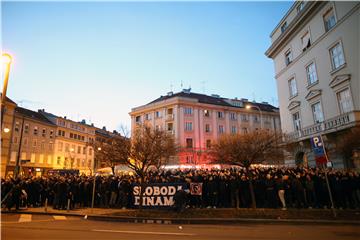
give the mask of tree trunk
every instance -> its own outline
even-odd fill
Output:
[[[251,171],[249,171],[249,168],[246,168],[246,169],[249,174],[249,188],[251,197],[252,205],[251,203],[252,208],[254,208],[255,210],[256,206],[256,202],[255,195],[254,191],[253,182],[252,183],[253,177]]]
[[[140,192],[140,198],[139,205],[139,209],[141,212],[143,205],[143,196],[145,189],[145,181],[144,183],[145,179],[144,178],[146,177],[142,176],[141,175]]]

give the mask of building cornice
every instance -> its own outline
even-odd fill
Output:
[[[322,2],[318,1],[309,1],[305,6],[302,12],[303,13],[298,14],[291,22],[285,31],[273,42],[269,48],[265,53],[266,56],[270,58],[274,58],[274,57],[292,38],[295,35],[301,30],[301,25],[304,25],[308,23],[312,18],[312,16],[316,14],[321,8],[327,4],[327,2],[326,1]]]
[[[351,77],[351,74],[341,74],[343,75],[338,75],[334,78],[333,79],[329,84],[330,87],[333,88],[342,83],[346,81],[350,81]]]

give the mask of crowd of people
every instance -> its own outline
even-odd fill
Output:
[[[232,168],[230,169],[220,169],[204,170],[200,169],[176,170],[162,170],[148,172],[145,178],[145,183],[183,183],[189,187],[190,183],[202,183],[202,191],[201,195],[186,194],[186,203],[187,207],[204,208],[247,208],[252,207],[252,193],[258,208],[330,208],[331,206],[327,183],[324,170],[316,168],[252,168],[248,171],[242,168]],[[140,184],[140,178],[134,175],[124,174],[119,176],[99,176],[95,177],[80,175],[28,177],[1,179],[1,193],[2,205],[8,208],[51,206],[55,209],[69,209],[92,207],[93,186],[95,182],[94,207],[109,208],[133,208],[133,184]],[[332,169],[328,171],[328,182],[330,187],[335,208],[344,209],[360,209],[360,177],[358,172]]]

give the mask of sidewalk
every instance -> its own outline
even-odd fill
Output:
[[[139,223],[179,224],[229,224],[250,223],[265,224],[263,223],[276,224],[329,224],[345,224],[360,225],[360,210],[337,210],[337,217],[334,218],[331,210],[319,209],[290,209],[288,210],[274,209],[187,209],[181,213],[177,213],[169,209],[165,210],[143,209],[144,210],[132,209],[88,208],[69,210],[57,210],[49,207],[45,210],[44,206],[39,208],[35,208],[21,209],[17,212],[13,211],[1,211],[2,214],[12,213],[25,214],[44,214],[70,216],[75,216],[90,220],[105,221],[113,221]]]

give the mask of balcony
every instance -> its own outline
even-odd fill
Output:
[[[355,126],[358,121],[359,123],[360,119],[360,112],[359,112],[353,111],[355,112],[351,112],[339,115],[336,117],[329,119],[325,120],[324,122],[315,124],[304,128],[298,131],[293,132],[286,135],[287,142],[288,141],[298,141],[306,139],[317,134],[327,134],[333,132],[338,131]]]
[[[174,114],[167,114],[166,117],[166,121],[173,121],[174,119]]]

